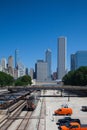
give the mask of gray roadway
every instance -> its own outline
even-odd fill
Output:
[[[44,111],[42,119],[40,121],[39,128],[38,130],[58,130],[58,126],[56,124],[57,120],[61,118],[63,118],[66,116],[54,116],[53,113],[54,115],[54,110],[55,110],[61,107],[61,105],[66,103],[66,104],[73,109],[73,113],[71,117],[74,118],[79,118],[81,122],[81,123],[83,126],[87,126],[87,112],[85,112],[81,111],[81,106],[86,105],[87,103],[87,97],[70,97],[69,101],[68,102],[68,97],[64,97],[65,94],[66,96],[66,93],[64,93],[63,92],[63,97],[41,97],[41,99],[44,98],[44,102],[45,104],[43,110],[44,108],[43,112]],[[36,119],[31,119],[30,123],[29,124],[28,129],[33,130],[37,130],[37,128],[38,123]],[[47,90],[45,93],[45,95],[58,95],[56,89],[55,91],[51,90]],[[35,111],[34,112],[34,117],[37,117],[38,113],[39,115],[41,103],[40,101]]]

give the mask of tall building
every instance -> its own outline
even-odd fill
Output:
[[[57,53],[58,51],[57,64],[57,71],[58,79],[62,79],[66,72],[66,43],[67,45],[66,41],[66,37],[59,37],[58,40],[58,48]]]
[[[21,63],[23,62],[18,62],[18,77],[21,77],[25,75],[25,66]]]
[[[9,67],[13,68],[13,58],[14,57],[10,56],[8,58],[8,69]]]
[[[75,54],[71,54],[71,70],[74,71],[75,69]]]
[[[7,63],[6,58],[2,58],[1,61],[2,70],[6,69],[7,67]]]
[[[25,68],[25,74],[28,75],[29,75],[29,71],[28,68]]]
[[[17,79],[19,75],[18,74],[18,69],[14,68],[14,79]]]
[[[47,68],[48,80],[51,80],[51,50],[49,49],[47,49],[45,55],[45,60],[47,63]]]
[[[53,72],[52,77],[53,80],[56,80],[57,78],[57,72]]]
[[[47,81],[47,75],[48,77],[47,72],[47,62],[45,62],[42,60],[38,60],[36,64],[35,70],[36,68],[35,72],[36,70],[36,77],[37,81],[41,81],[39,82],[43,81],[41,82]]]
[[[13,62],[13,58],[14,57],[10,56],[8,58],[8,73],[13,76],[14,76],[14,67]]]
[[[34,80],[34,69],[32,68],[30,68],[30,73],[29,74],[32,80],[33,78]]]
[[[74,57],[73,61],[71,58],[72,63],[71,61],[71,68],[72,68],[73,65],[74,70],[75,70],[82,66],[87,66],[87,51],[78,51],[72,56],[74,56],[73,59]],[[71,70],[72,70],[72,69],[71,69]]]
[[[0,63],[0,71],[2,71],[2,65]]]
[[[15,52],[15,68],[18,68],[19,56],[19,50],[16,49]]]

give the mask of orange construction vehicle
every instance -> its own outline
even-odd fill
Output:
[[[59,127],[60,130],[87,130],[87,128],[85,127],[81,127],[79,123],[75,122],[71,122],[71,123],[64,124],[64,125]]]
[[[67,107],[64,107],[60,108],[54,111],[54,114],[57,115],[71,115],[72,113],[72,108],[67,108],[69,107],[65,108]]]

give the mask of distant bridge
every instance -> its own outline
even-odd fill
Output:
[[[59,85],[61,86],[57,85],[49,85],[51,86],[47,85],[41,85],[43,86],[36,85],[32,85],[34,86],[31,86],[27,87],[29,86],[25,87],[20,87],[22,86],[14,87],[10,87],[9,86],[8,91],[19,91],[23,90],[27,91],[30,90],[28,91],[37,90],[62,90],[60,91],[64,90],[68,90],[71,91],[69,90],[78,91],[76,90],[80,91],[79,90],[83,91],[87,91],[87,86],[63,86]]]

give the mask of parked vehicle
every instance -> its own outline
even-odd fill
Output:
[[[57,127],[61,130],[87,130],[87,128],[85,127],[81,127],[79,123],[75,122],[70,122],[72,123],[65,123],[67,124],[59,127]]]
[[[87,111],[87,106],[82,106],[82,111]]]
[[[66,124],[64,123],[76,122],[80,124],[81,126],[80,119],[73,119],[70,117],[66,117],[62,119],[59,119],[57,123],[56,124],[60,126]]]
[[[66,104],[62,104],[61,107],[68,108],[68,104],[64,103]]]
[[[54,111],[54,114],[57,115],[70,115],[74,112],[72,112],[72,108],[69,108],[64,107],[60,108]]]

